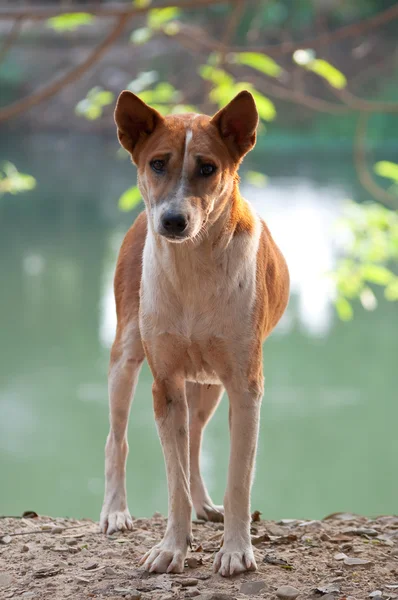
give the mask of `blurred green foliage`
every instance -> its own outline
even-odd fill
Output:
[[[14,194],[12,195],[31,190],[36,186],[36,179],[30,175],[20,173],[15,166],[15,165],[10,162],[5,162],[0,167],[0,196],[4,194]]]
[[[105,90],[100,87],[93,87],[87,94],[86,98],[82,99],[76,106],[75,111],[77,115],[82,116],[90,120],[94,120],[98,118],[102,115],[104,107],[114,103],[114,95],[112,92]]]
[[[61,33],[68,31],[74,31],[80,27],[84,25],[88,25],[93,21],[94,17],[88,13],[81,12],[77,13],[68,13],[47,19],[47,26]]]
[[[351,201],[347,206],[344,217],[339,223],[339,228],[346,240],[345,257],[341,259],[333,276],[336,283],[336,308],[341,319],[350,320],[353,316],[352,300],[359,299],[365,310],[374,310],[377,305],[377,300],[374,290],[374,286],[383,288],[385,298],[390,301],[398,301],[398,276],[393,272],[394,265],[398,265],[398,212],[387,208],[378,203],[372,203],[361,205]]]

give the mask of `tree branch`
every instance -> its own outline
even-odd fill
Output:
[[[215,40],[207,36],[202,36],[199,40],[203,47],[210,51],[231,52],[238,52],[247,51],[267,54],[274,57],[291,53],[298,49],[309,48],[315,49],[355,35],[362,34],[370,29],[378,27],[385,23],[398,18],[398,3],[388,9],[361,21],[351,24],[343,26],[331,32],[326,32],[318,36],[297,42],[286,41],[279,44],[260,46],[233,46],[225,47],[222,41]],[[188,27],[184,26],[181,30],[186,29],[190,35]]]
[[[3,43],[0,48],[0,64],[2,63],[8,52],[18,37],[22,26],[23,19],[19,16],[14,22],[10,30],[4,39]]]
[[[22,18],[26,20],[45,20],[52,17],[75,12],[83,12],[88,13],[96,17],[130,17],[134,15],[144,15],[154,9],[158,9],[171,6],[186,9],[196,8],[209,5],[226,3],[231,4],[238,0],[173,0],[168,2],[163,2],[157,5],[136,6],[130,2],[125,3],[117,2],[101,5],[97,3],[85,4],[76,4],[68,3],[67,6],[31,6],[0,9],[0,20],[14,20],[17,18]]]
[[[354,161],[359,180],[363,187],[376,199],[381,203],[393,209],[397,209],[397,198],[376,183],[368,169],[366,163],[366,137],[367,125],[370,117],[370,113],[361,112],[359,115],[358,120],[354,143]]]
[[[16,101],[7,106],[0,108],[0,122],[15,117],[56,94],[62,89],[82,77],[90,67],[97,63],[100,59],[109,49],[122,34],[127,23],[130,19],[130,15],[126,14],[117,20],[116,24],[105,39],[95,48],[83,62],[52,82],[31,94],[25,98]]]

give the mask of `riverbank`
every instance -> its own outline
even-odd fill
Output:
[[[195,597],[199,600],[220,600],[252,598],[285,598],[337,600],[350,600],[381,596],[384,600],[398,598],[398,517],[385,516],[372,519],[341,513],[330,516],[321,521],[282,521],[278,523],[256,519],[252,525],[252,537],[258,568],[257,572],[226,579],[212,573],[213,556],[222,543],[223,525],[198,522],[193,523],[194,545],[187,558],[185,572],[181,575],[147,575],[138,565],[139,558],[155,543],[160,541],[167,521],[160,515],[134,521],[134,531],[107,537],[98,532],[98,524],[93,521],[33,516],[32,512],[21,518],[6,517],[0,518],[0,599],[23,598],[60,600],[89,598],[163,600]]]

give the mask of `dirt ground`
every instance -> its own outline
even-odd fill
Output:
[[[160,541],[167,521],[160,515],[134,521],[134,531],[107,537],[99,533],[98,524],[87,520],[26,516],[19,518],[1,517],[0,522],[0,600],[11,598],[49,599],[53,600],[94,598],[142,600],[169,600],[195,597],[199,600],[220,600],[258,598],[346,600],[371,598],[398,599],[398,517],[385,516],[370,520],[363,517],[339,513],[318,521],[253,521],[252,537],[258,568],[257,572],[226,579],[212,573],[213,556],[222,542],[223,524],[193,522],[194,547],[189,551],[184,575],[148,575],[138,565],[139,559],[152,545]]]

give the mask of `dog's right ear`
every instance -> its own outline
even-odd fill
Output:
[[[138,97],[130,91],[122,91],[117,102],[114,115],[115,120],[118,130],[118,138],[120,143],[126,150],[132,154],[138,142],[142,141],[152,133],[157,125],[163,121],[162,115],[154,109],[150,107]]]

